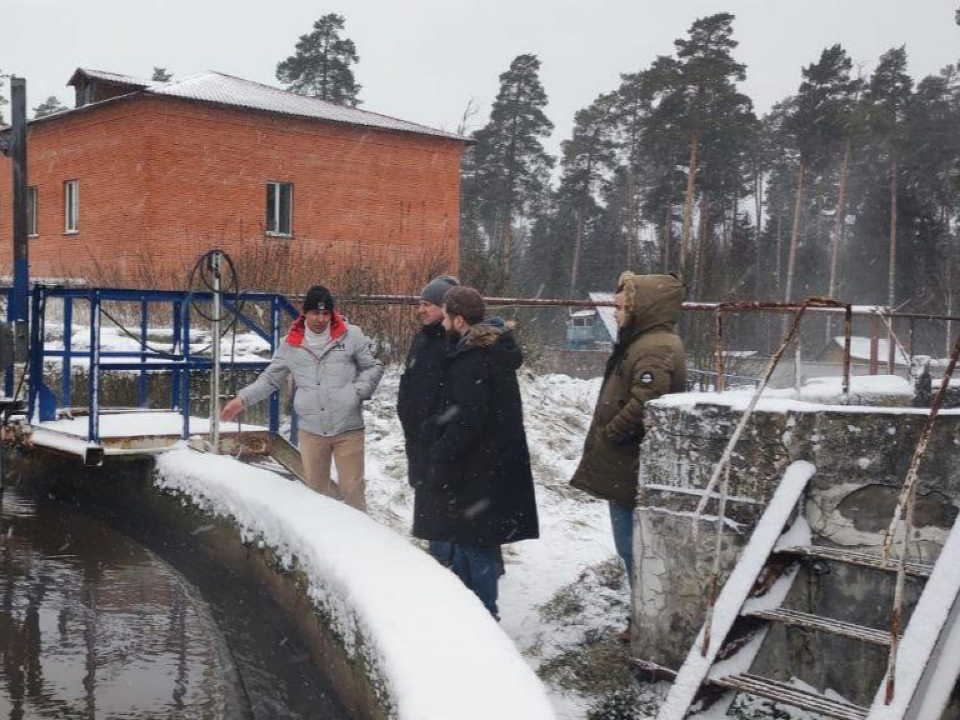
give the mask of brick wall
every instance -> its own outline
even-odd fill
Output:
[[[458,242],[460,142],[359,128],[163,98],[118,101],[30,126],[29,182],[39,190],[39,235],[30,241],[32,275],[79,276],[133,285],[151,280],[144,274],[181,273],[206,249],[222,246],[234,255],[264,257],[287,249],[292,257],[315,257],[319,263],[375,258],[390,271],[405,260],[423,264],[425,258],[444,258],[455,268]],[[267,181],[291,182],[294,186],[292,239],[264,236]],[[0,157],[0,268],[10,267],[12,218],[9,160]],[[63,181],[80,180],[80,233],[64,235]]]

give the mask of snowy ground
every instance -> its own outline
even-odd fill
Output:
[[[500,582],[500,607],[503,627],[534,669],[541,671],[575,649],[599,640],[608,640],[625,626],[630,599],[615,562],[604,563],[615,556],[606,505],[570,488],[568,484],[581,455],[583,443],[600,385],[599,379],[584,381],[562,376],[535,376],[524,373],[521,379],[527,433],[536,483],[541,537],[505,547],[506,576]],[[402,434],[395,410],[399,373],[390,369],[366,412],[368,503],[375,518],[408,537],[412,518],[413,494],[407,483]],[[563,687],[565,673],[558,673],[557,682],[547,680],[551,698],[559,720],[581,720],[596,698]]]

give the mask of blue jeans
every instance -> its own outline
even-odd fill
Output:
[[[452,549],[450,541],[430,540],[428,543],[428,553],[438,561],[444,567],[450,568],[452,563]]]
[[[633,557],[632,550],[633,528],[633,506],[616,503],[611,501],[609,507],[615,547],[625,566],[628,580],[631,590],[633,587]]]
[[[487,547],[464,545],[455,542],[452,546],[452,570],[470,590],[474,592],[494,618],[499,620],[497,603],[498,587],[497,559],[499,554],[499,546]]]

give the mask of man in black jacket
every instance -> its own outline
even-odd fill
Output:
[[[425,425],[429,442],[428,464],[415,498],[414,535],[420,539],[451,542],[453,570],[480,599],[492,614],[497,617],[497,558],[501,544],[539,537],[539,530],[529,453],[523,424],[522,405],[516,374],[518,348],[507,330],[483,322],[485,310],[481,295],[471,288],[453,287],[444,297],[444,326],[452,345],[436,413]]]
[[[425,474],[429,446],[424,436],[424,424],[437,410],[448,354],[448,340],[442,324],[443,316],[442,306],[444,294],[459,283],[455,277],[443,275],[434,279],[423,288],[417,310],[422,326],[412,342],[400,381],[397,406],[397,412],[403,429],[408,466],[408,480],[416,494]],[[442,564],[449,567],[451,553],[449,543],[444,541],[429,541],[429,552]]]

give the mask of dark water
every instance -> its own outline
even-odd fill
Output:
[[[0,511],[0,719],[57,718],[126,718],[144,720],[207,718],[344,718],[304,651],[293,642],[282,622],[265,622],[265,607],[249,590],[216,593],[210,602],[180,573],[144,547],[68,505],[45,499],[38,501],[8,486],[4,491]]]

